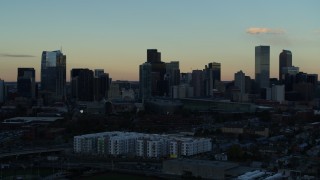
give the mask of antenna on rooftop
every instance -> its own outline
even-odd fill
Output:
[[[62,46],[60,46],[60,50],[62,54]]]

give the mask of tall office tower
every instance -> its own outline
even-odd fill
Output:
[[[151,98],[152,92],[152,65],[149,63],[147,62],[139,66],[139,73],[140,91],[140,95],[139,95],[142,100],[148,99]]]
[[[94,91],[94,100],[99,101],[103,99],[108,97],[108,93],[110,86],[110,81],[109,74],[107,73],[100,73],[101,71],[98,73],[96,73],[97,71],[95,70],[95,75],[98,75],[94,77],[94,87],[93,85]]]
[[[258,84],[259,88],[269,88],[270,70],[270,46],[256,46],[255,49],[255,80]]]
[[[206,65],[204,71],[205,75],[204,79],[205,83],[205,95],[208,96],[213,96],[213,89],[215,89],[215,81],[221,81],[221,63],[213,62],[214,63],[209,63],[207,67]]]
[[[295,83],[298,83],[307,82],[307,76],[308,74],[303,72],[299,72],[298,74],[297,72],[295,79]]]
[[[250,76],[245,76],[245,93],[251,93],[252,91],[253,81]]]
[[[297,75],[296,73],[295,82],[293,85],[293,91],[298,92],[299,99],[297,100],[308,101],[313,100],[315,96],[315,90],[317,85],[318,79],[318,75],[316,74],[309,74],[301,72],[300,71]]]
[[[192,84],[194,91],[194,97],[203,97],[204,95],[204,91],[205,93],[204,88],[204,74],[202,70],[193,70],[192,73]]]
[[[191,85],[192,75],[192,73],[181,73],[180,76],[180,84],[187,84]]]
[[[281,82],[284,78],[283,68],[286,67],[291,67],[292,65],[292,55],[291,51],[285,50],[284,50],[280,53],[279,58],[279,79]]]
[[[168,93],[169,91],[169,96],[173,95],[172,94],[172,90],[173,86],[181,84],[180,83],[180,76],[179,61],[172,61],[168,63],[166,63],[166,73],[165,78],[168,82],[168,86],[169,88]]]
[[[235,73],[234,78],[235,80],[234,85],[240,89],[240,93],[243,94],[245,93],[246,86],[245,83],[246,82],[245,73],[241,72],[243,71],[238,71],[240,72]]]
[[[294,90],[293,89],[293,84],[294,84],[296,80],[296,76],[299,72],[299,67],[296,67],[293,66],[289,67],[283,67],[282,70],[282,74],[283,78],[282,80],[285,86],[285,90],[286,92]]]
[[[35,69],[33,68],[18,68],[17,83],[17,89],[19,96],[29,98],[36,98],[36,92],[35,73]]]
[[[92,70],[86,69],[72,69],[71,72],[71,84],[72,98],[79,101],[92,101],[94,100],[93,89],[93,84],[94,74]]]
[[[61,51],[57,50],[58,51],[43,51],[42,53],[41,66],[41,90],[50,97],[47,98],[49,98],[48,103],[51,103],[55,101],[60,101],[65,99],[66,95],[66,55],[64,55]]]
[[[285,85],[272,85],[271,90],[271,98],[273,101],[277,101],[281,103],[285,100]]]
[[[104,69],[95,69],[94,72],[94,76],[97,77],[102,76],[100,75],[104,74]]]
[[[0,105],[4,103],[5,101],[5,85],[4,80],[1,80],[0,78]]]
[[[166,78],[165,80],[166,69],[166,65],[165,63],[161,61],[161,53],[156,50],[158,49],[148,49],[147,52],[147,62],[151,64],[152,68],[151,78],[152,84],[152,96],[167,96],[169,92],[168,84],[168,80]]]
[[[160,63],[161,61],[161,53],[156,50],[158,49],[147,49],[147,62],[152,63]]]

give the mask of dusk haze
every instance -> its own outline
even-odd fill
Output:
[[[187,180],[191,179],[224,180],[320,180],[320,0],[102,0],[2,0],[0,4],[0,180],[23,179],[39,180],[44,179],[89,180],[96,179]]]
[[[138,65],[146,61],[146,54],[145,50],[155,48],[161,50],[163,61],[180,61],[181,72],[189,72],[193,70],[200,69],[209,62],[220,62],[222,66],[222,80],[233,80],[233,73],[241,69],[250,76],[254,77],[254,47],[260,45],[270,45],[270,57],[271,77],[278,77],[278,57],[283,49],[290,49],[296,66],[300,66],[302,71],[318,73],[320,69],[317,65],[320,57],[320,13],[318,8],[320,4],[319,0],[299,1],[279,1],[275,0],[263,1],[247,0],[243,1],[183,0],[163,0],[159,1],[141,0],[137,1],[125,0],[92,1],[76,0],[65,1],[59,0],[53,2],[36,0],[24,1],[12,1],[6,0],[1,2],[0,11],[1,32],[0,37],[0,77],[7,81],[16,81],[16,67],[34,67],[36,71],[36,81],[40,81],[40,64],[42,51],[62,50],[67,56],[67,81],[69,81],[71,69],[84,67],[105,69],[116,80],[139,80]]]

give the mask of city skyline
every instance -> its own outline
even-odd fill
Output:
[[[254,46],[265,45],[270,46],[270,77],[278,77],[279,61],[279,55],[283,49],[292,51],[292,61],[295,66],[300,67],[300,71],[319,74],[319,67],[315,66],[320,55],[320,23],[318,19],[320,14],[317,9],[320,2],[315,0],[308,3],[297,1],[275,1],[261,2],[249,1],[235,2],[213,1],[201,1],[201,3],[194,1],[152,1],[96,1],[92,2],[78,1],[58,1],[54,3],[35,1],[22,2],[4,1],[0,8],[0,20],[2,27],[0,50],[0,78],[6,81],[17,81],[17,68],[36,68],[36,81],[40,81],[41,52],[61,49],[67,57],[67,80],[70,81],[70,70],[75,68],[103,69],[115,80],[139,80],[139,65],[147,61],[146,49],[157,49],[161,52],[163,62],[180,61],[180,72],[190,72],[197,69],[201,70],[210,62],[221,62],[221,70],[222,80],[233,80],[234,73],[240,70],[254,79]],[[287,8],[284,14],[283,7]]]

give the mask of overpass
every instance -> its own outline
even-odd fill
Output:
[[[57,152],[65,151],[67,149],[65,148],[43,148],[39,149],[31,149],[20,151],[11,152],[5,153],[0,154],[0,159],[3,158],[14,156],[20,156],[34,154],[48,153]]]

